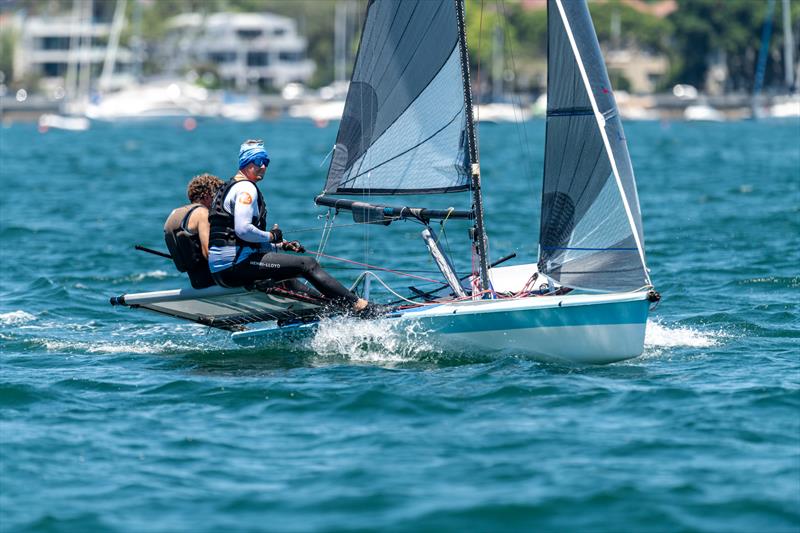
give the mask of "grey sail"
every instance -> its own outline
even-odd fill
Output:
[[[354,70],[323,194],[367,195],[372,194],[409,194],[466,191],[470,184],[467,120],[459,45],[456,5],[453,1],[407,0],[370,0]]]
[[[651,284],[645,263],[643,231],[634,175],[617,107],[588,8],[584,0],[548,0],[548,81],[545,161],[540,230],[539,270],[566,286],[604,291],[634,290]]]

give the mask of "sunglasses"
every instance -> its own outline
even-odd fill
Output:
[[[270,159],[264,156],[257,156],[252,162],[255,166],[259,168],[263,166],[269,167]]]

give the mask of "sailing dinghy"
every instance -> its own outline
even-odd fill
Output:
[[[315,202],[335,213],[350,211],[356,223],[386,225],[405,220],[424,224],[423,239],[451,294],[439,298],[434,290],[417,302],[418,291],[380,319],[394,329],[424,331],[431,344],[447,350],[513,353],[545,359],[594,364],[611,363],[642,354],[649,307],[659,298],[653,289],[645,259],[643,229],[634,176],[620,117],[585,0],[548,0],[548,82],[545,155],[538,262],[493,268],[489,261],[465,32],[463,0],[425,1],[371,0],[368,6],[359,49],[325,185]],[[232,338],[239,345],[267,344],[287,333],[313,334],[319,319],[329,312],[324,305],[274,287],[262,290],[216,288],[122,295],[111,302],[146,309],[233,331]],[[469,219],[474,271],[465,285],[430,225],[433,220]],[[446,193],[470,193],[471,208],[464,211],[372,203],[370,196],[431,195]]]

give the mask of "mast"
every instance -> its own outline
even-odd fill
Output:
[[[763,85],[771,38],[775,0],[769,0],[767,6],[765,18],[762,28],[762,33],[761,44],[758,57],[751,105],[752,109],[752,115],[755,119],[761,117],[762,111],[759,106],[760,96]]]
[[[83,110],[88,103],[91,81],[91,39],[94,29],[93,13],[94,7],[94,0],[87,0],[82,6],[83,10],[81,15],[81,32],[88,31],[87,35],[82,34],[79,47],[80,55],[80,67],[78,71],[78,93],[80,100],[80,105]]]
[[[789,92],[793,92],[795,86],[794,73],[794,50],[795,46],[793,37],[791,24],[790,5],[789,0],[783,0],[782,5],[784,40],[784,57],[785,79],[786,85]]]
[[[118,52],[119,40],[125,21],[125,11],[127,0],[117,0],[110,32],[110,36],[106,51],[101,75],[98,83],[101,90],[109,90]]]
[[[504,37],[503,30],[498,20],[495,25],[493,34],[492,51],[492,102],[500,102],[504,96],[503,77],[505,68],[504,61]]]
[[[335,6],[334,39],[334,82],[342,82],[346,81],[347,32],[347,25],[349,17],[349,3],[336,2]]]
[[[487,251],[487,243],[483,215],[483,205],[481,191],[480,169],[474,124],[468,53],[467,48],[464,9],[463,0],[454,0],[456,5],[459,35],[459,43],[466,117],[468,144],[471,174],[471,187],[473,195],[473,204],[472,209],[474,213],[475,223],[472,234],[474,246],[479,259],[480,291],[486,290],[489,286]]]

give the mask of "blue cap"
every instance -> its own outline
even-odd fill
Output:
[[[267,165],[270,160],[269,156],[264,148],[263,141],[247,141],[241,145],[239,156],[239,169],[242,169],[259,157],[259,156],[263,156],[266,160]]]

